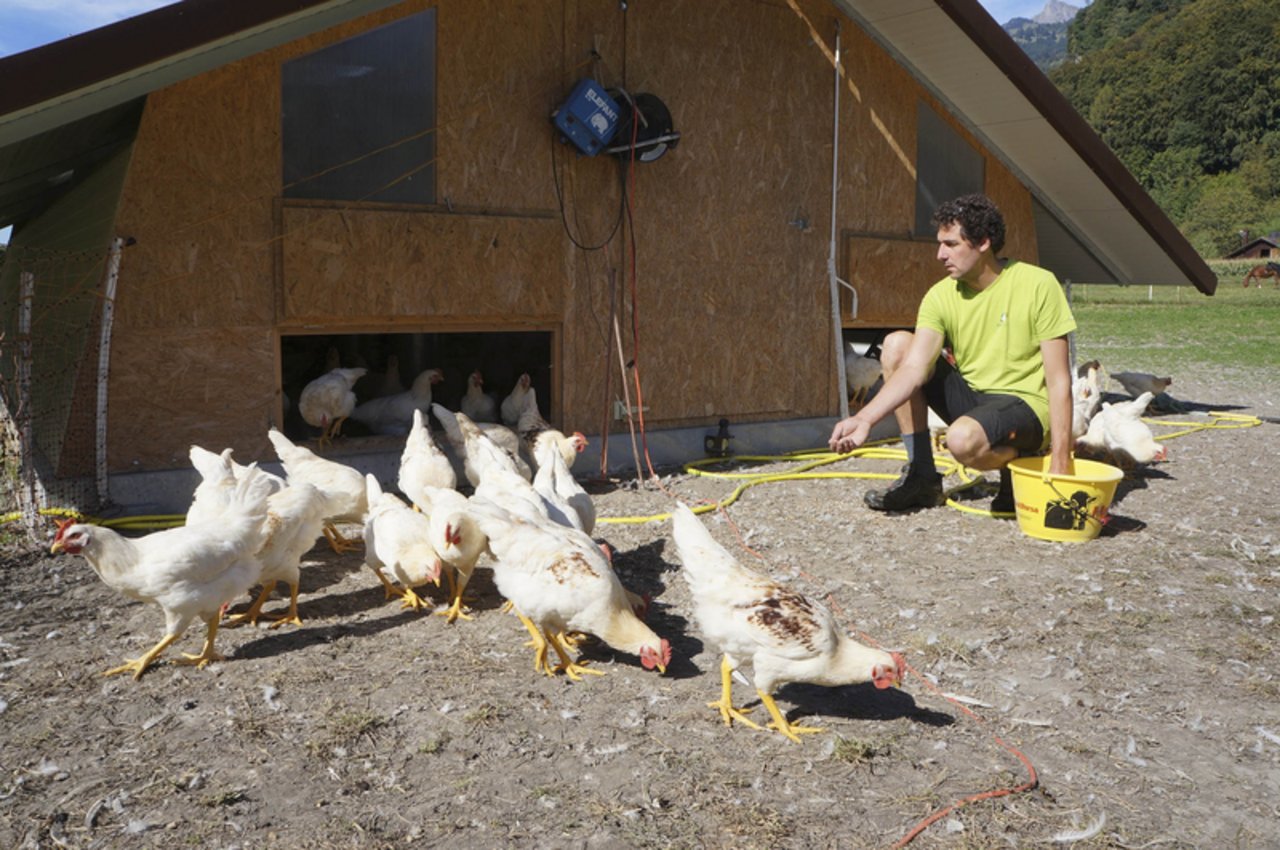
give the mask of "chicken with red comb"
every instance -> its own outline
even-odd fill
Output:
[[[105,672],[105,676],[129,672],[136,681],[172,643],[176,642],[196,618],[206,623],[206,638],[200,654],[187,654],[175,663],[202,667],[223,657],[213,649],[222,608],[259,581],[263,566],[257,555],[267,536],[266,524],[271,483],[256,467],[252,465],[228,493],[224,510],[213,519],[156,532],[137,538],[127,538],[109,528],[79,523],[61,523],[50,551],[83,556],[105,584],[133,599],[156,604],[165,616],[165,631],[162,639],[141,656]],[[226,475],[233,474],[227,460]]]
[[[783,684],[795,682],[832,686],[870,682],[881,689],[900,685],[905,665],[902,656],[866,646],[848,636],[824,606],[739,564],[686,505],[678,502],[673,515],[673,536],[693,600],[694,615],[707,645],[721,651],[721,698],[707,705],[716,708],[727,726],[737,721],[756,729],[762,728],[747,717],[748,711],[734,706],[731,699],[732,677],[741,664],[750,664],[757,693],[772,719],[768,726],[799,744],[801,734],[823,731],[790,723],[776,706],[772,693]]]
[[[584,452],[588,445],[588,440],[582,433],[576,431],[567,436],[544,419],[539,409],[535,390],[530,388],[524,397],[524,405],[516,425],[516,431],[519,435],[521,448],[535,471],[540,464],[539,457],[539,447],[550,443],[564,460],[566,467],[571,468],[580,453]]]

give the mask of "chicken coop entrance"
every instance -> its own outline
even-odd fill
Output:
[[[522,373],[529,373],[543,416],[553,417],[552,375],[554,358],[553,331],[477,332],[286,334],[281,337],[281,386],[285,398],[283,431],[290,439],[305,440],[319,436],[320,430],[304,422],[297,408],[301,391],[310,381],[335,368],[366,368],[367,372],[354,386],[358,404],[411,389],[414,379],[425,370],[440,369],[444,378],[432,387],[432,401],[455,411],[459,409],[472,371],[479,371],[483,377],[483,391],[494,396],[499,403],[511,390]],[[342,425],[342,435],[355,438],[370,436],[376,432],[363,423],[350,418]]]

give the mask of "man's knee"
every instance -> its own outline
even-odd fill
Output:
[[[911,331],[899,330],[888,334],[881,344],[881,354],[880,359],[883,367],[890,372],[897,368],[904,360],[911,346],[914,336]]]
[[[946,431],[946,443],[948,451],[961,463],[969,465],[989,450],[988,440],[984,430],[978,422],[968,417],[959,417]]]

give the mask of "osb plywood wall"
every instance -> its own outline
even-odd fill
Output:
[[[848,271],[844,278],[856,291],[857,310],[854,316],[852,296],[843,292],[843,312],[846,327],[865,327],[874,328],[913,325],[918,304],[925,291],[945,274],[936,258],[937,242],[877,237],[867,237],[845,234],[843,241],[843,266]]]
[[[833,71],[815,39],[831,45],[837,28],[834,7],[820,0],[680,0],[622,5],[614,0],[415,0],[214,71],[150,96],[130,171],[118,227],[139,241],[126,258],[113,359],[110,455],[113,470],[184,465],[190,442],[235,446],[239,458],[270,457],[263,432],[280,411],[278,335],[292,328],[555,329],[562,360],[552,387],[561,427],[598,434],[620,389],[614,323],[623,334],[624,358],[640,363],[648,427],[831,415],[837,406],[828,299]],[[280,198],[280,65],[289,59],[430,6],[437,7],[437,209],[281,202]],[[843,271],[878,280],[932,257],[933,245],[879,239],[862,246],[874,261],[852,258],[860,234],[908,233],[914,216],[915,104],[928,94],[851,22],[840,26],[847,73],[841,88],[839,218]],[[618,165],[611,157],[582,158],[556,141],[547,117],[584,76],[660,97],[671,110],[682,141],[661,160],[637,165],[624,200]],[[1019,184],[989,158],[988,187],[1010,214],[1030,223],[1030,201]],[[859,294],[888,321],[906,310],[869,285]]]
[[[521,322],[544,325],[561,320],[565,272],[558,220],[498,216],[288,207],[283,210],[281,327],[314,326],[318,323],[370,327],[379,323],[440,331],[459,320],[497,325]]]

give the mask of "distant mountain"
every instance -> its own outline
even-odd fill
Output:
[[[1048,0],[1044,8],[1031,20],[1040,24],[1066,24],[1073,20],[1081,8],[1058,0]]]
[[[1045,72],[1065,60],[1067,53],[1067,27],[1081,9],[1060,0],[1047,0],[1045,7],[1032,19],[1016,17],[1003,24],[1003,28],[1035,63]]]

